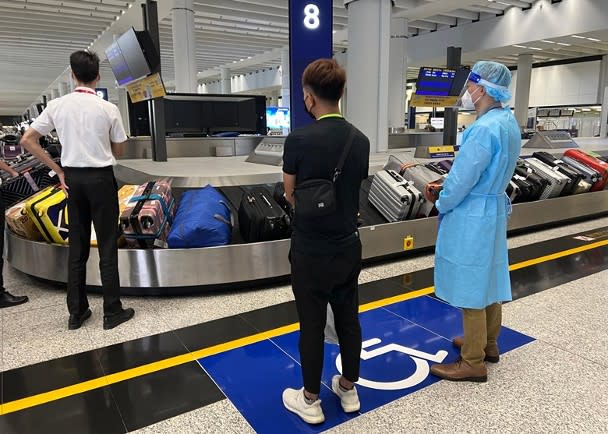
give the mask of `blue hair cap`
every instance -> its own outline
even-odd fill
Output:
[[[485,89],[487,94],[494,98],[498,102],[508,102],[512,97],[512,95],[508,88],[511,82],[512,74],[506,66],[500,63],[491,61],[479,61],[473,66],[472,71],[477,74],[483,79],[502,88],[496,88],[481,84]]]

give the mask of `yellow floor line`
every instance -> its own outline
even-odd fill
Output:
[[[133,368],[36,395],[5,403],[0,405],[0,415],[4,415],[103,387],[120,382],[139,377],[201,359],[213,355],[293,332],[299,330],[299,322],[278,328],[213,346],[192,352],[143,365]],[[548,255],[514,264],[509,267],[510,271],[516,270],[608,245],[608,239],[583,246],[562,251]],[[422,289],[372,302],[360,306],[360,312],[364,312],[433,293],[435,287],[428,287]]]

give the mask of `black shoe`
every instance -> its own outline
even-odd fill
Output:
[[[91,311],[88,307],[87,310],[83,313],[79,315],[77,314],[71,314],[69,318],[68,325],[68,329],[71,330],[75,330],[80,328],[83,324],[91,315]]]
[[[27,296],[14,296],[10,294],[10,293],[6,291],[2,291],[0,294],[0,308],[13,307],[25,303],[29,300]]]
[[[133,318],[135,311],[131,308],[127,308],[116,314],[109,316],[104,316],[103,326],[104,330],[108,330],[114,328],[123,323]]]

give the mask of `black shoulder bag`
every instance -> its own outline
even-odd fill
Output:
[[[322,178],[310,179],[296,185],[294,192],[295,202],[295,214],[304,218],[324,217],[336,211],[335,183],[341,174],[344,165],[353,143],[356,130],[351,124],[351,129],[346,144],[334,172],[332,180]]]

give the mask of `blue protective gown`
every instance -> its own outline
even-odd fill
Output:
[[[436,247],[435,272],[435,292],[438,297],[457,307],[476,309],[482,309],[496,302],[512,300],[508,264],[508,252],[506,236],[508,215],[510,206],[508,198],[504,193],[515,168],[521,145],[520,129],[509,108],[497,108],[491,110],[477,120],[464,132],[461,148],[446,179],[436,205],[443,218],[440,225]]]

